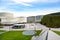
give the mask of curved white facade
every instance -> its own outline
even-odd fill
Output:
[[[0,15],[1,23],[5,24],[6,22],[7,24],[12,22],[13,16],[13,14],[11,13],[5,12],[1,12]]]
[[[5,12],[1,12],[0,15],[0,17],[11,18],[13,18],[13,14],[11,13]]]

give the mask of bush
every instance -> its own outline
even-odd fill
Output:
[[[58,13],[54,13],[46,15],[42,18],[40,23],[47,26],[47,27],[56,28],[60,27],[60,12],[56,12]]]

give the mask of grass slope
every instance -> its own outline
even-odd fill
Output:
[[[54,32],[59,35],[60,35],[60,31],[52,31]]]

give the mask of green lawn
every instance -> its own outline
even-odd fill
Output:
[[[54,32],[59,35],[60,35],[60,31],[52,31]]]
[[[7,32],[4,30],[0,30],[0,32]]]
[[[24,31],[11,31],[7,32],[3,34],[0,35],[0,38],[3,40],[31,40],[31,38],[33,35],[23,35],[22,32]],[[37,33],[35,35],[39,35],[41,31],[42,30],[38,30],[36,31]]]
[[[36,30],[37,34],[36,32],[35,36],[39,36],[39,35],[42,30]]]

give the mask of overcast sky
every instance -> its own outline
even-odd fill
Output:
[[[16,17],[19,16],[30,16],[39,15],[43,15],[48,14],[54,12],[60,12],[60,0],[0,0],[0,12],[9,12],[13,13]]]

